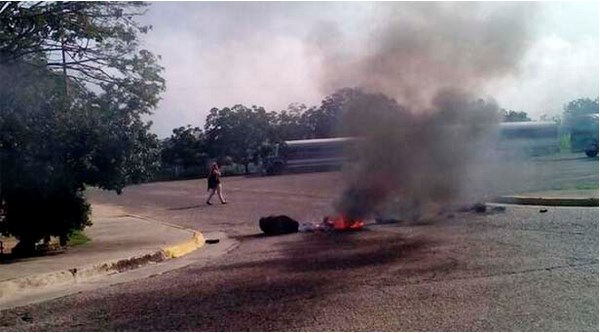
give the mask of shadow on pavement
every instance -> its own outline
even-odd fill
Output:
[[[44,251],[37,252],[25,257],[17,256],[10,254],[0,254],[0,265],[23,262],[32,261],[41,258],[51,257],[56,256],[62,255],[67,251],[64,249],[60,249],[56,250],[48,251],[42,252]]]
[[[204,204],[200,204],[202,205],[196,205],[180,207],[169,208],[166,210],[170,211],[185,210],[197,208],[203,207],[208,205]]]
[[[291,272],[298,272],[333,271],[366,267],[387,264],[394,261],[405,260],[426,245],[425,240],[408,240],[402,239],[388,240],[382,243],[381,239],[369,239],[363,237],[368,231],[353,233],[318,233],[301,235],[300,240],[281,243],[283,256],[275,258],[255,261],[244,262],[210,268],[222,271],[252,268],[276,269]],[[259,234],[251,237],[260,238]]]
[[[265,238],[270,237],[265,234],[261,232],[262,233],[259,233],[247,235],[236,236],[232,237],[238,241],[245,241],[249,240]]]
[[[418,279],[420,274],[450,270],[456,265],[445,260],[427,262],[428,252],[435,243],[420,237],[407,238],[397,233],[370,232],[297,234],[279,237],[264,237],[259,234],[244,236],[247,240],[231,255],[208,266],[191,267],[152,278],[147,284],[128,285],[126,293],[118,289],[99,295],[88,295],[88,301],[97,305],[91,308],[83,307],[73,309],[71,302],[51,301],[38,313],[32,314],[32,318],[52,315],[53,320],[35,328],[46,330],[65,329],[65,324],[73,317],[79,318],[79,326],[71,326],[72,330],[95,331],[101,330],[120,331],[277,331],[304,330],[308,327],[333,327],[330,322],[317,323],[320,313],[336,296],[357,291],[357,287],[369,288],[383,281],[387,285],[403,285],[410,279]],[[0,314],[0,322],[11,322],[13,313]],[[336,305],[345,311],[356,304],[341,303]],[[95,297],[103,301],[98,304]],[[19,326],[25,330],[30,326]]]
[[[164,317],[140,318],[133,321],[131,315],[127,318],[111,318],[111,330],[142,330],[231,331],[288,331],[305,327],[308,318],[318,317],[320,302],[326,302],[328,294],[351,292],[357,287],[353,280],[357,277],[369,279],[369,275],[377,278],[377,267],[384,270],[390,264],[404,261],[413,262],[418,261],[420,251],[429,245],[424,239],[403,239],[397,234],[393,236],[365,232],[347,233],[302,234],[276,239],[259,234],[245,236],[245,243],[275,241],[266,250],[278,249],[279,256],[272,258],[267,257],[273,250],[246,257],[243,247],[237,250],[240,258],[237,262],[213,265],[208,267],[186,269],[178,279],[177,286],[152,292],[142,291],[135,295],[137,313],[165,313]],[[121,312],[131,312],[130,308],[114,308],[111,315],[120,316]],[[116,297],[112,302],[119,303]]]

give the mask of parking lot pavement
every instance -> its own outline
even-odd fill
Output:
[[[0,328],[8,330],[252,330],[256,331],[279,330],[487,330],[598,330],[598,208],[517,206],[507,205],[504,212],[496,214],[459,213],[405,224],[371,225],[361,232],[340,234],[301,233],[278,237],[265,237],[260,234],[258,218],[272,214],[285,214],[302,222],[318,222],[330,212],[342,185],[342,173],[331,172],[270,177],[229,177],[222,180],[229,205],[204,205],[206,180],[198,180],[145,184],[128,187],[121,196],[94,190],[87,192],[93,203],[120,206],[129,213],[205,232],[223,231],[241,243],[237,249],[217,259],[187,264],[184,268],[149,278],[71,296],[37,305],[0,312]],[[575,158],[558,161],[543,177],[554,178],[559,182],[581,179],[587,184],[597,176],[597,162]],[[526,191],[540,191],[539,187],[529,186]]]
[[[224,192],[229,204],[223,205],[216,203],[211,206],[204,204],[207,196],[205,179],[146,184],[128,187],[120,196],[110,192],[95,190],[88,191],[91,201],[101,204],[119,205],[129,212],[204,232],[221,231],[231,236],[247,235],[258,232],[258,221],[262,216],[284,214],[303,222],[321,222],[324,216],[332,213],[332,205],[341,187],[341,174],[334,172],[322,173],[302,174],[273,177],[229,177],[222,180]]]
[[[292,330],[315,331],[373,330],[388,331],[424,330],[429,331],[473,330],[490,331],[598,331],[598,214],[595,208],[549,208],[544,213],[537,207],[507,206],[505,213],[491,214],[464,213],[414,224],[369,225],[365,231],[344,233],[299,233],[276,237],[267,237],[257,234],[238,236],[241,245],[234,251],[207,264],[196,264],[158,276],[0,313],[0,328],[7,330],[86,330],[287,331]]]
[[[222,231],[234,236],[249,234],[258,231],[257,222],[261,217],[273,214],[284,214],[302,222],[320,222],[324,216],[333,213],[333,205],[343,189],[343,174],[339,172],[296,174],[272,177],[223,177],[223,187],[225,195],[230,204],[207,206],[205,202],[207,196],[206,187],[206,179],[153,183],[127,187],[120,196],[115,193],[91,189],[88,193],[89,198],[94,202],[121,206],[129,212],[162,220],[200,231]],[[507,179],[499,180],[506,189],[497,191],[498,194],[508,195],[553,190],[581,190],[598,192],[598,158],[588,158],[580,154],[560,154],[540,157],[523,161],[520,165],[525,171],[518,173],[518,181]]]

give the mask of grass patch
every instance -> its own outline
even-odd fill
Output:
[[[591,182],[589,183],[578,184],[573,187],[578,190],[598,190],[599,188],[599,184],[595,182]]]
[[[560,135],[559,144],[560,153],[571,152],[571,135],[569,134],[565,134],[561,136]]]
[[[90,241],[91,239],[82,231],[74,231],[70,236],[68,241],[67,242],[68,247],[82,245]]]
[[[600,185],[596,182],[581,182],[583,183],[573,184],[567,184],[551,186],[545,190],[554,191],[562,191],[583,190],[598,190]]]

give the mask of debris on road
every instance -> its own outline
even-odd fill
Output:
[[[299,227],[299,232],[313,232],[321,230],[321,225],[317,224],[309,223],[302,223]]]
[[[471,208],[472,211],[478,213],[486,213],[487,209],[487,208],[485,204],[486,203],[482,203],[478,202],[480,203],[475,203]]]
[[[543,208],[542,210],[541,208],[539,212],[541,213],[545,213],[548,212],[548,209]]]
[[[267,235],[279,235],[298,232],[299,227],[299,223],[293,219],[285,215],[280,215],[278,216],[274,216],[262,217],[259,221],[259,225],[261,230]]]
[[[490,208],[490,213],[502,213],[506,212],[506,207],[502,206],[494,206]]]
[[[377,224],[393,224],[400,223],[403,221],[400,219],[394,218],[390,218],[378,217],[374,219]]]
[[[489,207],[484,203],[479,202],[469,206],[463,206],[458,209],[457,208],[457,212],[471,212],[481,214],[493,214],[502,213],[506,212],[506,207],[504,206],[489,206]]]

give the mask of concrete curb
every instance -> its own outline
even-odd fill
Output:
[[[205,245],[205,238],[201,232],[190,229],[177,225],[164,222],[158,221],[152,219],[137,215],[131,214],[124,214],[123,216],[131,217],[146,221],[163,224],[163,225],[178,229],[185,230],[192,232],[193,234],[192,240],[181,243],[175,245],[169,246],[162,248],[162,250],[168,258],[175,258],[180,257],[189,253]]]
[[[503,196],[496,198],[491,201],[493,203],[514,204],[523,205],[552,206],[584,207],[599,207],[599,198],[569,198],[547,197],[517,196]]]
[[[110,275],[138,268],[149,264],[153,264],[174,258],[180,257],[190,253],[204,246],[205,242],[204,235],[200,232],[180,227],[180,229],[190,230],[194,234],[191,240],[168,246],[152,252],[128,258],[112,260],[100,263],[71,268],[48,273],[34,274],[24,277],[12,279],[0,282],[0,300],[9,296],[23,291],[58,285],[74,284],[84,280],[96,277]]]
[[[205,245],[205,239],[202,233],[198,232],[194,232],[192,240],[175,245],[166,247],[161,250],[167,258],[175,258],[180,257],[192,252],[201,247]]]

